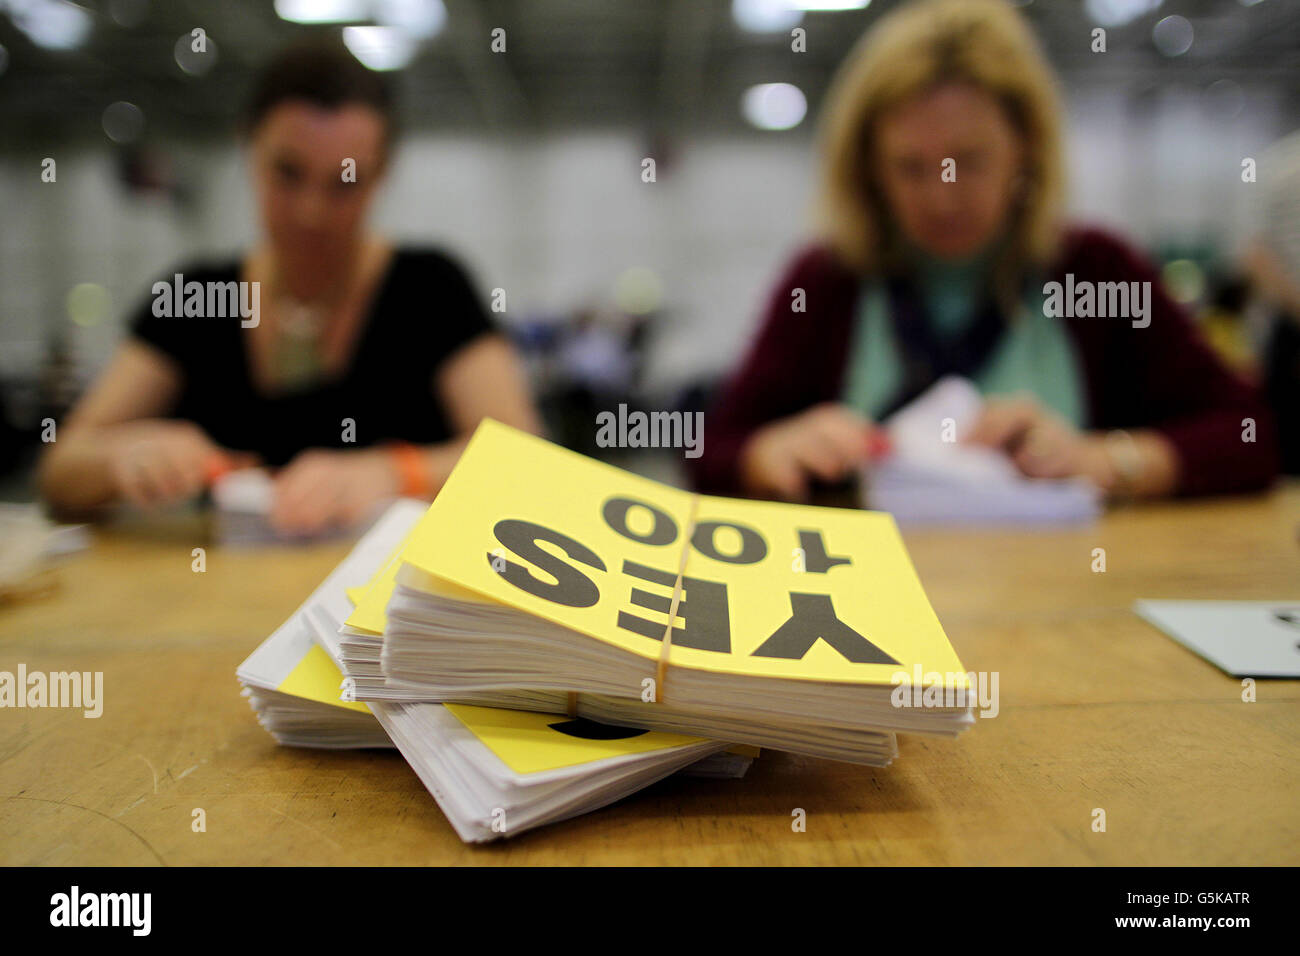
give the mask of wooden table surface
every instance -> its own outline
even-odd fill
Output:
[[[1091,529],[1032,532],[910,532],[905,535],[924,585],[966,667],[1000,673],[1000,713],[954,741],[905,736],[895,765],[883,771],[767,751],[740,782],[670,778],[610,808],[485,847],[463,845],[413,773],[396,752],[317,752],[279,748],[257,724],[234,679],[235,666],[293,609],[347,551],[344,545],[250,551],[208,549],[206,573],[191,572],[191,548],[205,544],[201,523],[97,531],[95,545],[61,565],[55,594],[0,609],[0,669],[103,671],[105,705],[99,720],[71,710],[0,710],[0,864],[1300,864],[1300,681],[1259,681],[1255,703],[1241,701],[1242,686],[1133,615],[1135,598],[1300,600],[1300,485],[1267,496],[1117,509]],[[806,833],[792,832],[793,809],[807,811]],[[1092,831],[1094,807],[1106,810],[1106,833]],[[1096,547],[1106,549],[1106,573],[1091,571]],[[190,829],[195,807],[206,812],[206,833]]]

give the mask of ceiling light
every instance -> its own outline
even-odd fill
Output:
[[[783,130],[795,127],[803,120],[807,110],[806,98],[800,89],[789,83],[770,83],[753,86],[746,91],[742,99],[742,113],[751,124],[758,128],[766,130]]]
[[[148,15],[148,0],[109,0],[108,9],[111,17],[120,27],[133,28],[140,25]]]
[[[203,51],[195,51],[194,46],[194,39],[191,33],[185,33],[180,36],[174,45],[173,56],[180,69],[189,75],[200,76],[210,71],[217,61],[217,46],[211,37],[205,37]]]
[[[26,35],[36,45],[49,50],[71,50],[83,45],[91,32],[93,19],[89,11],[66,0],[0,0],[0,8],[6,9],[14,25]]]
[[[116,143],[125,144],[136,141],[144,130],[145,118],[143,111],[133,103],[119,100],[106,107],[102,115],[102,126],[107,136]]]
[[[343,41],[351,53],[365,66],[376,71],[398,70],[406,66],[414,58],[418,45],[418,40],[399,28],[384,26],[348,26],[343,28]]]
[[[433,36],[441,30],[447,19],[447,10],[442,0],[372,0],[373,18],[379,24],[400,29],[412,36],[423,39]]]
[[[870,4],[871,0],[785,0],[788,6],[793,9],[811,12],[833,12],[864,9]]]
[[[1093,21],[1105,27],[1117,27],[1125,25],[1140,17],[1157,9],[1163,0],[1085,0],[1086,11]]]
[[[277,14],[283,20],[299,23],[342,23],[368,20],[370,16],[369,4],[364,0],[275,0],[274,7]]]
[[[751,32],[765,33],[786,31],[800,23],[804,15],[802,10],[794,9],[787,0],[733,0],[732,7],[733,18],[740,27]]]
[[[1184,54],[1191,48],[1194,38],[1194,32],[1191,22],[1182,16],[1172,15],[1162,19],[1154,26],[1152,34],[1153,41],[1160,53],[1167,57],[1174,57]]]

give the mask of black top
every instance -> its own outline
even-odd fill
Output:
[[[250,373],[246,338],[253,330],[243,328],[239,318],[158,317],[154,313],[152,296],[137,312],[130,325],[133,336],[174,359],[183,377],[182,393],[171,416],[196,423],[221,447],[256,452],[268,466],[281,466],[306,448],[356,448],[396,439],[425,445],[453,438],[445,413],[433,390],[434,375],[442,362],[478,336],[495,329],[460,265],[436,250],[396,250],[358,335],[351,361],[336,379],[286,395],[266,396],[257,391]],[[229,282],[241,278],[238,262],[217,267],[193,265],[180,271],[185,283]],[[355,420],[355,442],[344,442],[344,419]],[[173,274],[160,279],[173,287]]]

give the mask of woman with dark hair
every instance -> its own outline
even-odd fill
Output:
[[[540,427],[516,356],[491,322],[462,268],[443,252],[396,247],[367,229],[366,218],[390,158],[393,135],[392,101],[386,82],[336,46],[310,46],[283,53],[261,76],[251,100],[248,122],[250,157],[264,239],[235,263],[188,266],[167,275],[132,319],[130,334],[105,372],[74,409],[41,463],[40,482],[45,499],[59,512],[82,513],[120,500],[153,507],[194,497],[220,471],[254,462],[277,468],[271,522],[283,530],[302,533],[350,523],[393,494],[431,497],[444,482],[470,433],[484,415],[536,432]]]
[[[1267,486],[1278,469],[1271,418],[1259,395],[1220,364],[1179,307],[1164,293],[1153,266],[1121,240],[1100,230],[1066,227],[1061,220],[1063,185],[1059,109],[1054,80],[1026,22],[1009,3],[992,0],[932,0],[901,6],[878,21],[844,65],[826,106],[822,160],[823,240],[796,259],[777,286],[756,343],[706,419],[707,441],[694,478],[703,491],[805,499],[818,482],[833,484],[852,475],[882,443],[874,425],[948,375],[967,377],[985,397],[981,418],[967,429],[967,440],[1000,449],[1027,475],[1040,478],[1084,477],[1111,496],[1146,497],[1253,490]],[[1114,315],[1075,306],[1074,290],[1134,290]]]

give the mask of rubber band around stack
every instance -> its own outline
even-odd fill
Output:
[[[655,689],[653,702],[659,703],[664,702],[667,672],[671,648],[673,627],[684,589],[684,574],[689,552],[690,543],[695,531],[699,501],[699,494],[692,494],[690,510],[674,585],[667,617],[667,621],[656,666]],[[572,718],[578,717],[578,692],[570,691],[567,696],[567,715]]]

